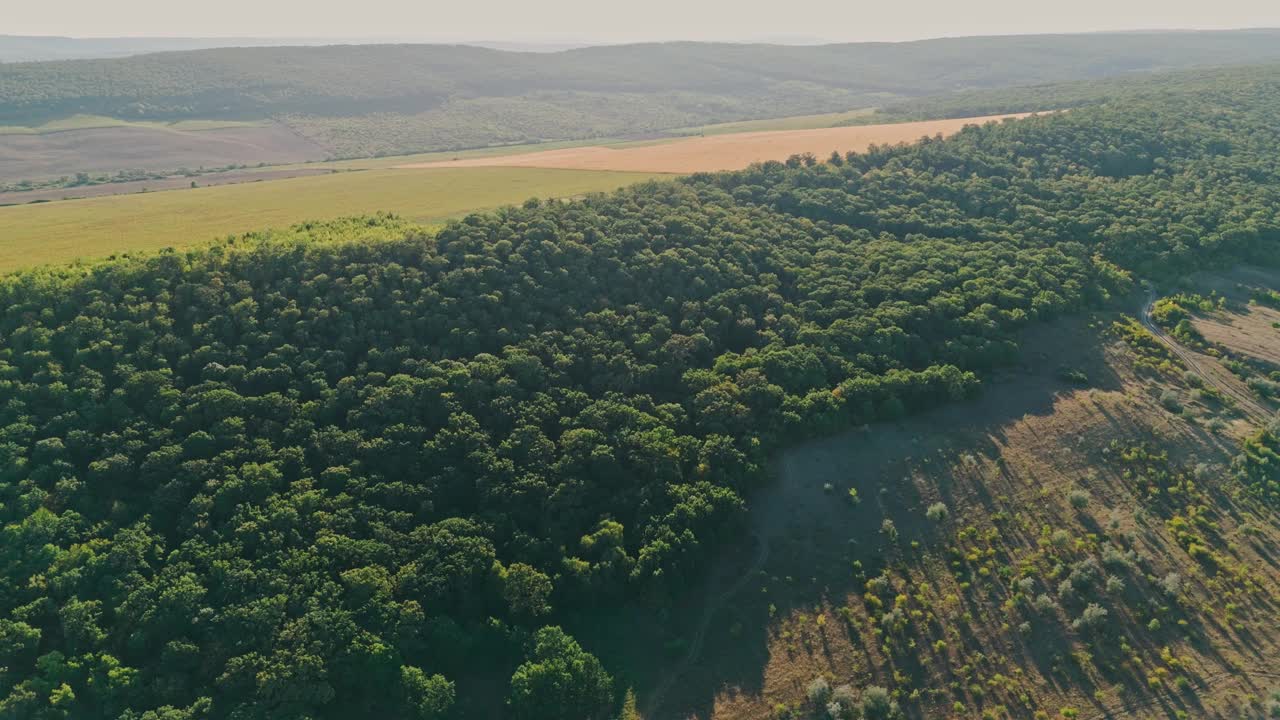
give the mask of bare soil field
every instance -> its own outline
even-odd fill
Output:
[[[400,168],[494,166],[631,171],[665,173],[686,173],[740,169],[754,162],[785,159],[792,155],[808,153],[823,157],[833,152],[864,151],[872,144],[895,144],[915,141],[927,136],[952,134],[966,126],[1027,116],[1016,114],[915,122],[813,129],[734,133],[625,147],[586,146],[495,157],[481,157],[437,162],[404,164]]]
[[[1176,376],[1153,377],[1135,372],[1130,349],[1106,331],[1122,312],[1059,320],[1026,333],[1024,365],[993,379],[979,399],[895,424],[881,424],[801,445],[781,454],[772,483],[753,498],[748,541],[725,558],[703,595],[718,603],[691,660],[673,664],[679,677],[658,680],[646,717],[745,720],[816,716],[803,699],[814,677],[859,688],[874,684],[899,692],[910,717],[1074,717],[1087,718],[1254,717],[1250,701],[1276,684],[1280,644],[1273,631],[1280,593],[1280,567],[1272,549],[1277,534],[1274,514],[1233,494],[1226,469],[1246,428],[1213,424],[1209,415],[1175,414],[1160,404],[1161,393],[1182,387]],[[1214,521],[1221,566],[1197,567],[1162,516],[1182,511],[1147,493],[1118,459],[1113,441],[1126,448],[1147,447],[1168,453],[1169,467],[1201,468],[1215,506],[1201,508]],[[1031,609],[1030,596],[1045,593],[1056,599],[1064,566],[1113,545],[1136,553],[1137,564],[1128,572],[1109,567],[1123,587],[1095,596],[1110,613],[1109,638],[1073,632],[1070,625],[1085,601],[1063,599],[1049,612]],[[1151,579],[1179,572],[1186,596],[1178,604],[1151,593]],[[873,603],[866,581],[883,569],[895,580]],[[881,615],[893,607],[905,611],[905,629],[889,629]],[[1059,377],[1064,363],[1088,375],[1087,388]],[[1029,595],[1017,596],[1017,569],[1035,581]],[[1227,578],[1232,567],[1249,568],[1250,579],[1239,585]],[[949,510],[943,519],[925,517],[934,502]],[[692,636],[694,619],[665,630]],[[1087,502],[1077,505],[1072,493],[1084,491]]]
[[[1280,366],[1280,310],[1257,304],[1249,304],[1252,288],[1280,288],[1280,273],[1256,268],[1241,268],[1225,274],[1201,275],[1194,279],[1199,285],[1214,291],[1246,309],[1241,312],[1218,313],[1208,317],[1197,317],[1193,323],[1209,342]]]
[[[267,181],[329,174],[336,171],[328,168],[303,166],[286,169],[252,169],[203,174],[194,177],[174,176],[165,178],[14,192],[0,192],[0,206],[66,200],[171,190],[190,189],[194,181],[198,187],[206,187]]]
[[[261,126],[231,127],[194,131],[133,126],[97,128],[35,134],[0,134],[0,181],[38,180],[85,173],[111,173],[127,169],[139,169],[165,171],[181,168],[216,167],[231,165],[284,164],[324,159],[328,155],[323,149],[280,124]]]

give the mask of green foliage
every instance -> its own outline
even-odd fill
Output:
[[[867,720],[886,720],[896,717],[899,713],[899,708],[897,702],[892,697],[888,690],[879,686],[872,685],[863,689],[861,696],[861,706],[863,717]]]
[[[1180,369],[1185,371],[1185,365],[1163,343],[1136,320],[1132,318],[1127,318],[1112,324],[1111,333],[1126,343],[1136,356],[1135,367],[1150,374],[1176,375]]]
[[[595,657],[582,650],[575,641],[557,627],[547,627],[538,631],[534,638],[534,647],[528,660],[518,667],[511,680],[511,695],[508,706],[511,717],[523,720],[556,720],[567,717],[588,719],[601,717],[612,701],[612,680]]]
[[[414,667],[406,666],[401,668],[401,682],[408,701],[408,705],[415,717],[421,720],[434,720],[445,717],[455,698],[455,691],[453,683],[438,675],[427,676],[423,671]]]
[[[1273,425],[1258,431],[1244,440],[1241,453],[1232,461],[1232,469],[1238,478],[1249,487],[1250,491],[1273,506],[1280,507],[1280,428]]]

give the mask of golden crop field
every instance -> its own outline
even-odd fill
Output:
[[[894,144],[917,141],[923,137],[957,132],[965,126],[1026,116],[1019,114],[871,125],[728,133],[626,146],[593,145],[487,157],[475,157],[444,161],[406,163],[401,168],[424,168],[524,167],[682,173],[739,169],[758,161],[783,160],[792,155],[810,152],[823,158],[833,152],[863,151],[872,144]]]
[[[423,223],[436,223],[477,210],[518,203],[530,197],[567,197],[611,189],[652,178],[655,174],[522,168],[472,168],[466,169],[376,170],[213,187],[0,207],[0,272],[44,264],[99,258],[118,253],[194,245],[227,235],[290,225],[307,220],[321,220],[386,211]]]

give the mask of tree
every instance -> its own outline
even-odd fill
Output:
[[[612,680],[596,658],[582,649],[574,639],[555,626],[547,626],[538,631],[533,638],[534,646],[528,660],[517,668],[511,679],[511,693],[508,705],[512,717],[522,720],[555,720],[571,718],[585,720],[601,717],[612,702]]]
[[[455,691],[454,684],[439,674],[429,676],[421,669],[411,666],[402,666],[401,671],[401,683],[409,706],[419,720],[437,720],[444,717],[455,701]]]
[[[1083,611],[1080,617],[1073,621],[1072,626],[1076,631],[1096,631],[1105,625],[1108,615],[1108,611],[1096,603],[1089,603]]]
[[[549,600],[553,587],[551,579],[547,575],[524,563],[513,563],[502,572],[503,595],[514,614],[521,616],[535,617],[547,614],[551,611]]]
[[[899,712],[898,704],[892,697],[888,690],[882,687],[873,685],[862,689],[861,704],[863,716],[866,720],[886,720],[897,716]]]

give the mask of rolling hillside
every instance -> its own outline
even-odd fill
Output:
[[[799,47],[795,46],[674,43],[583,48],[551,53],[508,52],[468,46],[418,45],[234,48],[162,53],[115,59],[0,65],[0,124],[31,126],[75,114],[142,120],[278,118],[334,155],[347,157],[545,140],[636,134],[716,122],[834,111],[885,104],[889,100],[968,90],[1076,80],[1166,69],[1280,60],[1280,31],[1256,31],[988,37]]]

